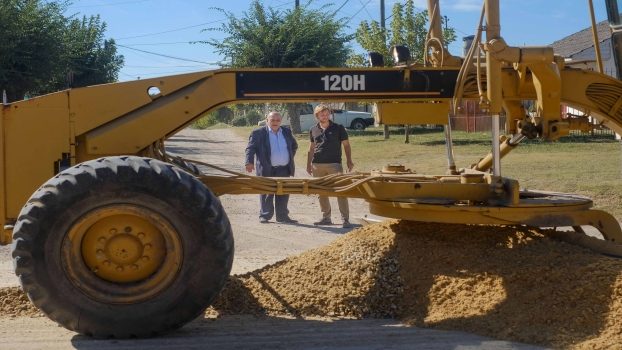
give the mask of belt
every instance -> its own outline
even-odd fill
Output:
[[[281,166],[272,166],[273,169],[286,168],[288,167],[288,165],[285,165]]]

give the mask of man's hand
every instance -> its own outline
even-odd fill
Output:
[[[246,164],[246,171],[250,173],[254,171],[255,167],[254,168],[254,164]]]
[[[307,168],[306,170],[308,174],[312,176],[312,169],[313,171],[312,164],[313,156],[315,147],[315,143],[314,142],[310,142],[309,149],[307,155]]]
[[[347,162],[347,166],[348,172],[351,172],[354,166],[354,163],[352,162],[351,151],[351,147],[349,141],[350,140],[343,140],[342,143]]]

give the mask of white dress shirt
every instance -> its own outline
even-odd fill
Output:
[[[281,126],[276,133],[268,126],[267,127],[269,138],[271,153],[270,158],[272,166],[285,166],[289,164],[289,152],[287,146],[282,130]]]

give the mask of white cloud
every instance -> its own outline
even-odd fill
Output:
[[[422,9],[427,9],[427,0],[414,0],[414,3],[415,7]]]
[[[427,0],[414,0],[413,3],[417,11],[426,10],[427,8]],[[385,7],[388,12],[390,12],[392,8],[395,3],[401,3],[402,5],[406,4],[404,0],[387,0],[389,1],[385,1]],[[381,1],[377,0],[378,4]]]
[[[448,9],[460,12],[477,12],[481,11],[482,5],[484,0],[440,0],[441,11]],[[414,5],[417,10],[427,10],[427,0],[414,0]],[[389,14],[394,4],[399,2],[403,4],[406,2],[403,0],[389,0],[385,2],[385,9]],[[379,0],[375,1],[379,4]]]
[[[559,19],[564,19],[568,16],[567,15],[564,11],[556,10],[552,12],[552,18]]]
[[[482,7],[482,0],[454,0],[450,6],[453,10],[460,11],[480,11]],[[441,3],[441,7],[442,9],[442,5]]]

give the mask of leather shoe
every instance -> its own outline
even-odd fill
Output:
[[[332,225],[332,223],[331,219],[324,218],[319,221],[312,223],[317,226],[318,225]]]
[[[265,218],[261,217],[259,220],[260,223],[269,223],[269,220]]]
[[[279,219],[275,220],[280,223],[284,223],[291,224],[298,223],[298,221],[288,217],[280,220]]]
[[[342,228],[351,228],[353,227],[351,223],[348,221],[344,221],[342,225]]]

